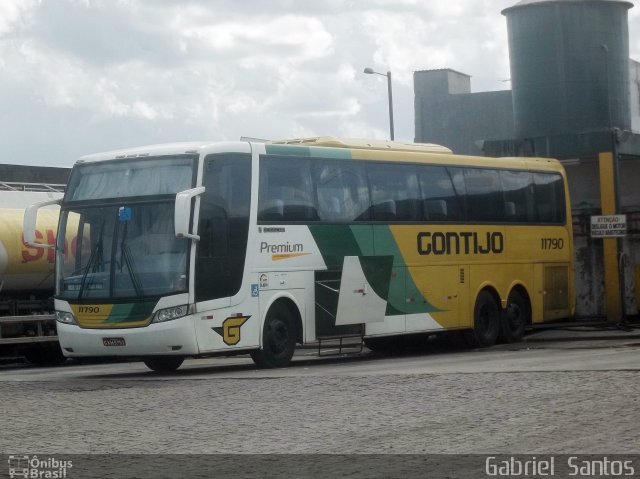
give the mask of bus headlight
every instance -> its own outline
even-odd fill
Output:
[[[57,311],[56,312],[56,320],[59,322],[66,324],[76,325],[78,323],[77,322],[73,314],[69,312]]]
[[[153,317],[152,323],[157,323],[169,321],[177,319],[187,315],[188,309],[187,305],[181,305],[156,311]]]

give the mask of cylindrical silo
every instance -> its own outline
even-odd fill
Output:
[[[524,0],[501,12],[507,17],[516,137],[530,137],[591,131],[612,128],[631,129],[630,107],[628,10],[634,4],[623,0]]]

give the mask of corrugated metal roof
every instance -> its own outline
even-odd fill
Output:
[[[616,3],[625,5],[629,8],[633,8],[634,4],[632,2],[625,0],[522,0],[514,5],[505,9],[500,12],[504,15],[511,10],[516,9],[521,7],[532,6],[543,4],[552,3],[566,4],[571,3],[577,4],[578,3]]]

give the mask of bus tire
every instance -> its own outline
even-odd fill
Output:
[[[144,364],[150,369],[155,372],[164,373],[174,372],[181,366],[184,361],[184,357],[178,356],[159,356],[155,357],[149,357],[144,359]]]
[[[482,290],[479,294],[476,300],[474,308],[474,325],[473,329],[466,331],[465,337],[469,345],[473,347],[488,347],[493,345],[497,341],[500,331],[501,324],[500,320],[501,314],[500,308],[493,294],[486,290]]]
[[[521,341],[524,335],[526,328],[530,322],[531,318],[531,309],[530,304],[526,296],[518,290],[513,290],[509,296],[506,309],[504,313],[504,317],[501,322],[500,341],[507,343],[512,343]]]
[[[266,318],[263,330],[262,345],[262,349],[256,350],[250,353],[252,359],[258,368],[277,368],[286,367],[290,362],[295,350],[297,337],[295,323],[294,319],[286,306],[282,304],[276,304],[269,311]]]

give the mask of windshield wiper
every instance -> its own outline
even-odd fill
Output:
[[[128,226],[125,222],[124,230],[121,243],[120,244],[121,252],[120,271],[122,271],[122,263],[125,263],[127,267],[131,281],[137,296],[142,296],[142,286],[137,273],[135,267],[134,261],[129,248],[125,243],[128,231]]]
[[[137,296],[142,296],[142,286],[140,282],[139,278],[135,269],[134,262],[132,257],[128,246],[124,244],[124,239],[121,245],[121,250],[122,254],[121,257],[124,261],[126,265],[135,291]]]
[[[87,277],[91,267],[95,259],[99,257],[102,258],[102,248],[103,240],[104,224],[104,220],[101,226],[99,238],[96,244],[92,250],[84,272],[82,278],[78,294],[78,299],[82,298],[85,287]],[[99,265],[101,261],[97,263]]]

